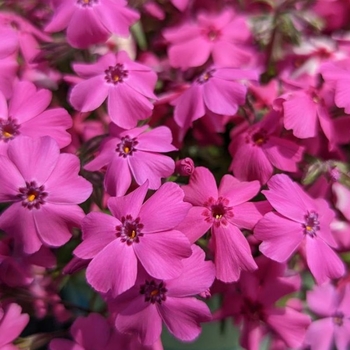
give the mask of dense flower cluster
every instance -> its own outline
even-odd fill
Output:
[[[346,350],[350,348],[350,282],[348,269],[350,258],[350,7],[347,0],[264,0],[258,1],[210,0],[130,1],[124,0],[3,0],[0,15],[0,350],[28,349],[73,350],[166,350],[165,331],[181,342],[197,342],[203,326],[228,320],[239,330],[239,344],[246,350],[259,350],[266,340],[270,349]],[[221,350],[219,340],[214,350]]]

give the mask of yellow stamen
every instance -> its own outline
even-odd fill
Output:
[[[222,215],[220,214],[216,214],[215,217],[217,219],[221,219],[222,217]]]
[[[118,82],[120,79],[119,75],[113,75],[113,80],[114,82]]]
[[[259,145],[263,144],[265,140],[263,139],[265,138],[260,138],[258,139],[254,142],[258,145]]]
[[[134,230],[132,230],[130,236],[129,237],[133,239],[136,237],[136,231]]]
[[[149,294],[153,297],[159,294],[159,290],[157,289],[155,289]]]
[[[6,131],[3,131],[2,133],[5,138],[9,138],[12,137],[12,134]]]
[[[29,194],[27,197],[28,201],[32,202],[33,201],[36,199],[36,195],[34,194]]]
[[[130,152],[130,148],[126,146],[124,146],[124,152],[128,154]]]
[[[312,231],[313,227],[311,226],[306,226],[306,230],[308,231]]]

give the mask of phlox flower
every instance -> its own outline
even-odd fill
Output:
[[[13,287],[27,286],[34,281],[33,265],[48,268],[54,268],[56,265],[56,261],[55,257],[49,248],[43,246],[35,253],[31,255],[25,255],[22,251],[18,251],[10,238],[5,238],[0,241],[0,281],[4,284]]]
[[[72,126],[72,119],[65,109],[59,108],[47,109],[51,101],[52,94],[49,90],[43,89],[37,90],[34,84],[25,80],[14,85],[12,98],[7,102],[5,97],[0,90],[0,154],[6,155],[7,148],[11,141],[20,136],[24,135],[32,137],[51,136],[58,144],[60,148],[67,146],[71,141],[71,136],[66,130]]]
[[[237,111],[239,106],[245,103],[247,88],[241,81],[246,79],[253,80],[257,80],[258,76],[257,72],[252,70],[244,70],[233,68],[224,68],[212,67],[199,76],[186,91],[171,103],[175,106],[174,113],[174,118],[177,124],[182,128],[187,129],[191,126],[192,122],[204,116],[207,110],[218,115],[234,115]]]
[[[337,246],[331,231],[330,225],[334,217],[334,213],[329,207],[328,203],[323,199],[314,199],[304,192],[301,187],[284,174],[280,174],[272,176],[268,183],[269,190],[262,191],[276,211],[268,213],[259,221],[254,230],[254,236],[262,242],[259,248],[264,255],[278,262],[286,262],[291,256],[301,245],[305,246],[306,261],[309,268],[317,283],[321,284],[329,279],[338,278],[343,275],[345,271],[343,262],[332,249]]]
[[[127,7],[127,1],[123,0],[51,0],[54,11],[52,19],[44,29],[49,32],[56,32],[61,31],[67,28],[67,40],[70,45],[77,48],[86,48],[91,45],[105,42],[112,33],[127,37],[129,34],[129,27],[139,19],[139,14],[135,11]]]
[[[111,302],[110,308],[117,313],[115,323],[117,329],[121,332],[130,334],[136,336],[141,343],[147,345],[152,345],[160,336],[162,329],[162,322],[164,322],[170,333],[182,341],[192,341],[197,338],[201,331],[200,323],[212,320],[210,311],[205,303],[195,298],[194,296],[203,292],[207,291],[213,282],[215,274],[213,264],[209,262],[204,261],[205,254],[198,246],[192,245],[192,256],[182,261],[183,265],[183,272],[179,277],[172,279],[155,279],[142,272],[138,277],[135,286],[119,296]]]
[[[120,196],[125,194],[129,188],[133,177],[138,185],[142,185],[148,179],[149,189],[158,189],[161,184],[161,178],[165,178],[169,176],[174,172],[175,164],[173,159],[160,153],[173,151],[177,149],[171,144],[172,140],[171,130],[164,126],[148,130],[148,125],[128,130],[123,130],[119,128],[114,124],[110,124],[110,131],[109,135],[104,141],[96,158],[84,166],[85,170],[95,171],[107,166],[105,177],[105,187],[108,193],[113,196]]]
[[[306,330],[310,323],[310,316],[301,313],[288,305],[281,307],[275,304],[283,297],[300,289],[300,275],[294,275],[286,276],[286,265],[275,262],[261,255],[256,261],[259,268],[253,272],[242,271],[240,280],[228,287],[223,296],[223,303],[220,309],[214,313],[214,318],[219,319],[230,317],[234,318],[235,323],[241,324],[241,332],[240,343],[245,349],[254,350],[259,350],[264,336],[267,334],[271,336],[273,340],[282,341],[283,349],[288,348],[296,349],[302,345],[306,332]]]
[[[115,350],[119,349],[138,350],[161,350],[163,349],[160,341],[154,346],[147,347],[140,344],[127,335],[121,334],[102,316],[96,313],[91,313],[86,317],[78,317],[70,328],[70,332],[74,340],[73,341],[66,339],[55,339],[51,341],[49,346],[50,350]]]
[[[82,112],[88,112],[96,109],[108,98],[107,103],[108,113],[112,121],[119,126],[123,128],[128,129],[135,127],[138,120],[144,119],[150,116],[153,109],[153,105],[148,99],[157,99],[153,92],[157,79],[157,75],[148,67],[140,64],[131,60],[125,51],[121,51],[117,54],[109,53],[101,57],[96,63],[90,64],[73,64],[73,68],[78,75],[85,80],[76,84],[72,89],[69,98],[70,102],[74,108]]]
[[[0,58],[4,58],[13,53],[17,53],[19,49],[22,55],[22,56],[27,63],[31,63],[32,59],[40,53],[40,46],[37,40],[44,42],[51,42],[52,40],[49,36],[40,30],[34,27],[31,23],[20,16],[9,12],[0,12],[0,39],[1,41]]]
[[[229,147],[230,152],[233,158],[230,168],[238,179],[245,181],[259,180],[261,184],[265,184],[273,174],[274,167],[284,171],[295,172],[298,170],[297,163],[301,161],[303,153],[303,147],[290,140],[284,138],[280,136],[282,126],[279,112],[272,111],[261,121],[247,128],[243,132],[237,133],[236,129],[233,129],[232,137],[232,141]]]
[[[250,62],[251,56],[247,43],[251,35],[248,27],[246,18],[235,14],[231,9],[227,9],[219,14],[200,13],[194,23],[188,22],[176,27],[165,29],[162,34],[169,43],[168,54],[171,66],[184,69],[191,67],[198,67],[206,63],[210,56],[212,57],[215,65],[221,66],[240,67]]]
[[[191,255],[190,243],[183,233],[174,229],[185,217],[191,205],[183,201],[184,194],[180,187],[174,183],[165,183],[143,204],[148,188],[148,183],[146,183],[124,197],[111,197],[108,201],[108,207],[113,216],[98,212],[91,212],[84,219],[82,224],[83,236],[83,242],[73,251],[76,256],[83,259],[92,259],[86,270],[86,277],[91,286],[98,291],[104,293],[111,291],[112,295],[116,296],[134,286],[140,264],[154,278],[166,279],[178,277],[182,271],[182,265],[181,260]]]
[[[350,112],[350,102],[348,97],[350,90],[349,86],[350,80],[350,60],[348,59],[338,61],[334,62],[331,61],[323,64],[320,70],[322,75],[326,82],[334,86],[335,92],[335,96],[334,100],[337,107],[343,108],[348,115]]]
[[[28,323],[29,322],[29,318],[28,314],[21,314],[22,308],[18,304],[12,303],[5,307],[0,309],[0,350],[15,350],[18,348],[11,344],[20,334]]]
[[[38,251],[42,244],[52,247],[58,247],[70,240],[72,227],[79,227],[84,214],[82,210],[77,204],[84,202],[91,195],[92,187],[90,183],[78,175],[80,167],[79,160],[74,154],[61,154],[57,144],[50,136],[34,139],[24,136],[13,139],[8,147],[7,156],[0,156],[2,167],[0,174],[0,202],[14,202],[0,215],[0,228],[15,239],[15,243],[22,246],[25,253],[30,254]]]
[[[238,280],[242,270],[254,271],[257,267],[252,255],[249,244],[240,229],[247,229],[252,230],[255,225],[271,207],[265,202],[255,203],[247,201],[259,193],[260,185],[258,181],[248,182],[241,182],[231,175],[225,175],[222,179],[219,188],[217,187],[214,176],[207,168],[201,167],[197,167],[191,176],[189,184],[182,187],[185,193],[185,200],[191,203],[194,207],[190,209],[189,213],[185,220],[180,224],[178,228],[187,234],[191,242],[194,242],[211,229],[211,237],[214,253],[214,259],[216,270],[216,277],[223,282],[232,282]]]
[[[0,72],[1,70],[0,79],[0,90],[8,100],[12,95],[12,90],[14,81],[15,81],[19,65],[15,56],[11,55],[6,58],[2,59],[0,59]]]
[[[307,292],[307,303],[311,311],[321,318],[315,320],[310,326],[307,331],[305,343],[310,346],[310,350],[328,350],[332,349],[334,344],[337,350],[345,350],[349,349],[350,343],[350,313],[349,309],[350,301],[350,285],[348,284],[341,288],[337,288],[330,284],[326,284],[319,286],[315,286],[312,290]]]

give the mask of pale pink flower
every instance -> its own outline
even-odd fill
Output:
[[[177,149],[171,144],[172,139],[171,130],[164,126],[157,127],[150,130],[148,125],[128,130],[123,130],[119,128],[114,124],[110,124],[110,134],[103,142],[96,158],[84,166],[85,170],[94,171],[99,170],[106,166],[107,168],[105,176],[105,187],[108,193],[113,196],[120,196],[125,194],[129,188],[134,177],[137,184],[142,185],[148,179],[149,189],[158,189],[161,184],[161,178],[165,178],[173,174],[175,166],[173,159],[160,153],[173,151]]]
[[[207,110],[213,113],[224,116],[229,115],[234,115],[237,111],[239,106],[245,103],[247,88],[242,80],[257,80],[258,76],[257,72],[252,70],[244,70],[233,68],[224,68],[212,67],[199,76],[186,91],[170,103],[175,106],[174,113],[174,118],[177,124],[186,130],[192,125],[192,122],[204,116]]]
[[[181,68],[184,70],[190,67],[198,67],[206,63],[211,55],[216,66],[240,67],[249,63],[252,56],[252,50],[248,48],[248,42],[251,35],[247,23],[247,19],[243,16],[236,15],[233,10],[228,8],[219,14],[213,14],[203,13],[199,14],[195,22],[186,22],[182,25],[164,30],[163,35],[169,43],[168,54],[171,66]]]
[[[129,34],[129,27],[139,19],[139,14],[135,11],[127,7],[127,1],[123,0],[52,0],[51,2],[54,9],[54,16],[44,29],[49,32],[56,32],[61,31],[67,28],[67,40],[70,45],[77,48],[86,48],[93,44],[104,43],[112,33],[127,37]]]
[[[72,119],[65,109],[59,108],[47,109],[51,101],[52,94],[49,90],[43,89],[37,90],[34,84],[30,82],[22,81],[14,85],[12,98],[7,102],[5,96],[0,92],[0,154],[5,155],[9,144],[16,138],[24,135],[32,137],[51,136],[58,144],[60,148],[67,146],[71,141],[71,136],[66,130],[72,126]]]
[[[241,182],[231,175],[225,175],[222,179],[218,189],[214,177],[207,168],[197,167],[191,176],[189,184],[184,186],[185,200],[193,205],[186,218],[178,227],[189,237],[190,241],[194,242],[202,236],[210,229],[216,270],[216,277],[223,282],[230,282],[238,280],[242,270],[254,271],[257,267],[253,258],[248,241],[244,236],[240,229],[247,229],[252,230],[255,225],[271,207],[265,202],[246,202],[259,193],[260,185],[258,181],[248,182]]]
[[[342,261],[332,249],[337,246],[331,231],[330,225],[334,217],[334,213],[329,207],[328,203],[323,199],[314,199],[304,192],[301,187],[284,174],[279,174],[273,176],[268,183],[269,190],[262,191],[277,212],[271,212],[267,214],[259,221],[254,230],[254,236],[261,241],[260,250],[264,255],[276,261],[281,262],[287,261],[300,245],[305,245],[305,251],[307,264],[317,283],[320,284],[330,279],[341,277],[345,271],[344,265]]]
[[[23,136],[13,139],[8,147],[7,156],[0,156],[2,167],[0,174],[0,202],[14,202],[0,215],[0,228],[15,239],[15,243],[21,246],[26,254],[30,254],[38,251],[42,244],[52,247],[58,247],[70,240],[72,227],[79,227],[84,214],[82,210],[77,204],[84,202],[91,195],[92,187],[90,183],[78,175],[80,168],[79,159],[73,154],[61,154],[58,145],[52,138],[47,136],[36,139]]]
[[[29,322],[29,318],[28,314],[22,314],[22,309],[18,304],[12,303],[8,305],[4,309],[0,308],[0,350],[14,350],[18,348],[11,344],[20,334],[28,323]]]
[[[149,345],[153,344],[160,336],[162,328],[162,322],[164,322],[170,333],[182,341],[192,341],[198,337],[201,331],[200,323],[210,321],[211,319],[211,314],[206,304],[193,296],[207,291],[213,282],[215,275],[214,268],[212,262],[204,261],[205,257],[204,253],[198,246],[192,245],[192,255],[187,259],[183,260],[183,272],[179,277],[172,279],[155,279],[142,272],[138,277],[135,286],[119,296],[110,304],[112,310],[115,310],[117,314],[115,324],[117,329],[122,332],[136,335],[138,339],[142,344]]]
[[[146,118],[150,116],[153,109],[153,105],[148,99],[157,99],[153,92],[157,79],[157,75],[148,67],[140,64],[131,60],[125,51],[122,51],[117,54],[110,53],[103,56],[95,63],[91,64],[73,64],[73,68],[78,75],[85,80],[76,84],[72,89],[69,98],[70,102],[74,108],[82,112],[88,112],[96,109],[107,99],[108,114],[113,122],[122,128],[129,129],[135,127],[138,121]]]
[[[335,289],[337,288],[330,284],[325,284],[321,286],[315,286],[313,290],[307,292],[307,302],[310,310],[320,317],[311,324],[307,331],[305,343],[310,346],[310,350],[330,350],[335,346],[337,350],[345,350],[349,349],[350,343],[350,313],[349,309],[350,301],[350,285],[348,284],[341,288]]]
[[[230,168],[238,179],[245,181],[259,180],[261,184],[265,184],[273,174],[274,167],[283,171],[294,172],[298,171],[297,163],[302,160],[303,152],[303,147],[292,141],[280,136],[282,128],[280,113],[272,111],[261,121],[247,128],[242,132],[237,133],[236,129],[233,128],[232,139],[229,150],[233,158]]]
[[[147,182],[126,196],[112,197],[108,200],[108,206],[113,216],[97,212],[91,212],[84,218],[82,226],[83,234],[83,241],[74,251],[75,255],[83,259],[92,259],[87,268],[86,277],[91,286],[99,292],[106,293],[110,291],[113,296],[117,296],[133,286],[136,280],[138,270],[142,265],[152,277],[162,279],[174,278],[180,275],[183,269],[182,260],[191,254],[190,243],[183,233],[174,229],[185,217],[191,205],[183,201],[184,194],[180,187],[174,183],[168,182],[163,185],[143,204],[148,188]]]

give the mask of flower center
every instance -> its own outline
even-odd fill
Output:
[[[16,120],[10,118],[6,120],[4,119],[0,119],[0,140],[7,142],[12,139],[19,134],[19,131],[20,125],[17,124]]]
[[[128,156],[132,155],[137,149],[135,147],[138,143],[138,142],[136,138],[132,138],[132,139],[128,136],[126,136],[121,138],[121,142],[117,144],[116,148],[116,152],[119,152],[119,156],[121,156],[125,158]]]
[[[320,230],[320,223],[318,219],[318,214],[312,211],[313,212],[308,212],[305,216],[305,222],[303,225],[305,235],[306,234],[310,236],[311,237],[315,237],[316,235],[316,231]]]
[[[267,139],[266,131],[262,129],[257,132],[253,133],[251,136],[251,142],[255,145],[260,147],[261,146],[266,142],[268,138]]]
[[[343,324],[343,320],[344,316],[343,313],[339,312],[337,313],[333,316],[333,323],[338,326],[342,326]]]
[[[213,73],[216,71],[213,69],[205,72],[197,78],[197,82],[200,84],[203,84],[207,82],[213,75]]]
[[[108,66],[110,67],[106,70],[105,71],[105,78],[107,82],[115,85],[116,84],[121,83],[125,80],[123,79],[128,77],[128,71],[124,69],[124,65],[119,63],[114,66]]]
[[[202,214],[205,218],[206,221],[211,223],[218,227],[221,225],[228,226],[228,219],[232,218],[234,215],[231,207],[228,206],[229,202],[227,198],[220,197],[216,200],[211,197],[204,203],[205,209]]]
[[[166,295],[167,289],[165,288],[165,284],[163,281],[159,282],[159,283],[153,280],[149,281],[146,280],[144,284],[140,286],[140,294],[145,295],[145,302],[149,302],[153,304],[157,303],[160,304],[164,301],[166,300]]]
[[[77,0],[77,4],[78,4],[83,7],[90,7],[98,3],[98,0]]]
[[[121,239],[122,242],[125,243],[130,246],[134,243],[139,243],[139,237],[141,237],[144,235],[141,231],[143,227],[143,223],[140,223],[140,219],[139,217],[134,220],[131,215],[127,215],[126,217],[122,217],[121,221],[122,223],[123,224],[117,226],[116,229],[116,236]]]
[[[213,26],[209,26],[208,28],[202,30],[202,35],[206,37],[209,41],[216,41],[219,37],[221,35],[220,31]]]
[[[30,181],[32,182],[26,182],[26,187],[23,187],[19,188],[19,193],[17,196],[21,201],[22,199],[22,206],[31,210],[34,208],[39,209],[41,205],[45,204],[45,198],[47,197],[48,193],[44,191],[44,185],[38,186],[35,181]]]

